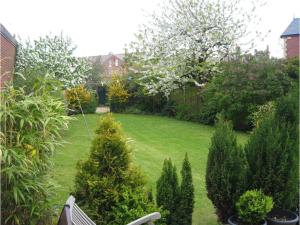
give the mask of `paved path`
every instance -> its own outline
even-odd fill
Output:
[[[96,113],[105,113],[110,112],[110,108],[105,106],[100,106],[102,107],[97,107],[96,109]]]

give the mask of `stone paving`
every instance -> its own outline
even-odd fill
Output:
[[[96,109],[96,113],[105,113],[110,112],[110,108],[105,106],[100,106],[102,107],[97,107]]]

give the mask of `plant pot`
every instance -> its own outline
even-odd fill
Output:
[[[232,216],[228,218],[228,221],[229,225],[247,225],[244,223],[238,222],[238,220],[236,216]],[[257,225],[267,225],[267,223],[264,219],[260,224]]]
[[[298,215],[295,213],[287,210],[283,210],[277,209],[276,210],[272,210],[267,216],[268,225],[296,225],[299,219]],[[275,217],[280,218],[284,218],[284,220],[276,219],[275,218]]]

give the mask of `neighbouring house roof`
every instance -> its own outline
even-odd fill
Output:
[[[1,35],[15,46],[17,45],[17,41],[16,40],[8,31],[0,22],[0,31]]]
[[[106,55],[90,56],[86,58],[93,63],[95,63],[100,62],[102,64],[112,56],[115,56],[121,60],[124,61],[124,58],[125,54],[115,54],[109,53],[111,54]]]
[[[300,18],[294,18],[293,20],[282,34],[280,37],[283,38],[285,37],[299,35],[300,33]]]

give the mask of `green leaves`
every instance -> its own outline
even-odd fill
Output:
[[[211,144],[209,150],[206,172],[206,187],[208,195],[215,207],[220,221],[225,223],[229,217],[234,213],[234,205],[239,196],[246,190],[246,173],[247,165],[243,149],[237,145],[236,137],[233,132],[231,124],[227,122],[225,122],[221,119],[217,126],[217,128],[211,140]]]
[[[133,166],[127,141],[121,131],[120,124],[115,121],[111,114],[102,117],[96,130],[94,139],[92,145],[90,155],[87,161],[78,163],[78,170],[75,179],[75,196],[78,202],[86,211],[91,218],[99,225],[122,225],[157,210],[153,203],[148,200],[144,187],[145,183],[144,178],[139,170]]]
[[[48,199],[51,194],[52,185],[47,175],[51,166],[51,157],[56,147],[62,143],[60,136],[63,129],[66,129],[69,119],[64,115],[65,111],[63,103],[45,92],[41,95],[37,95],[33,93],[26,95],[23,89],[15,89],[11,86],[1,92],[2,101],[0,107],[1,136],[0,140],[2,156],[1,159],[1,180],[2,220],[5,224],[15,224],[26,225],[37,224],[39,220],[46,224],[48,224],[44,217],[51,212],[48,203]]]
[[[274,205],[272,197],[267,196],[263,194],[264,193],[260,190],[250,190],[246,192],[239,198],[239,199],[236,205],[238,216],[243,222],[245,222],[250,225],[255,225],[259,224],[262,220],[264,220],[267,214],[267,213],[271,211]]]

